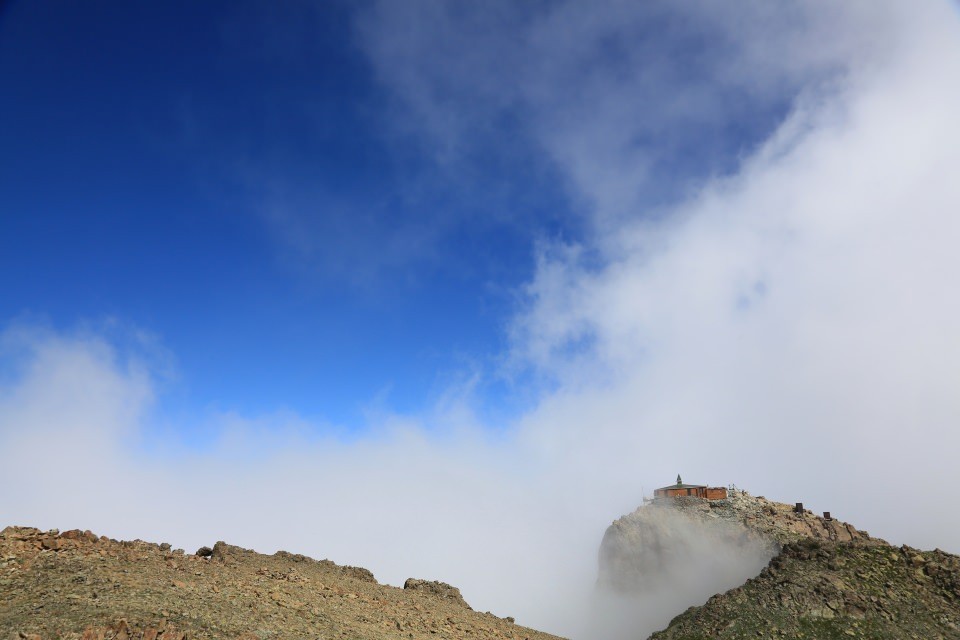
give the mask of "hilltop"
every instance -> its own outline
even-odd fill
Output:
[[[298,638],[345,638],[371,640],[442,638],[495,638],[507,640],[556,640],[553,636],[515,625],[512,619],[473,611],[455,587],[439,582],[410,578],[403,589],[379,584],[368,570],[281,551],[269,556],[221,542],[190,555],[164,544],[112,540],[86,531],[42,531],[33,528],[9,527],[0,532],[0,630],[14,635],[2,638],[93,640],[189,640],[207,638],[251,640]]]
[[[690,607],[650,640],[687,640],[765,638],[859,638],[908,639],[960,638],[960,557],[941,551],[920,551],[907,546],[895,547],[847,523],[734,489],[726,499],[669,498],[656,500],[615,521],[607,530],[600,551],[599,587],[639,597],[662,586],[663,581],[687,568],[684,562],[696,564],[698,580],[725,562],[735,564],[741,573],[720,576],[735,582],[717,590],[702,606]]]
[[[681,571],[698,572],[711,571],[729,573],[738,566],[747,571],[736,584],[756,574],[765,563],[777,553],[783,544],[809,539],[843,542],[852,540],[871,541],[870,535],[845,522],[816,516],[807,510],[798,511],[792,506],[753,496],[744,491],[731,490],[725,499],[711,500],[689,497],[664,498],[658,499],[613,522],[604,534],[600,550],[599,585],[623,592],[642,592],[657,588],[667,579]]]

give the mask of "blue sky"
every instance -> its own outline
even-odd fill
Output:
[[[960,124],[960,23],[954,2],[881,0],[588,2],[302,1],[280,3],[5,2],[0,20],[0,485],[20,487],[0,500],[0,523],[93,530],[117,538],[164,539],[188,549],[220,539],[268,552],[281,548],[371,568],[385,583],[400,584],[411,575],[456,583],[473,606],[573,637],[598,637],[588,622],[597,546],[605,526],[680,473],[690,482],[736,485],[787,503],[801,501],[897,543],[959,551],[960,517],[912,489],[919,483],[957,485],[960,294],[953,275],[960,272]],[[650,602],[633,628],[655,629],[676,612]],[[73,470],[81,460],[86,483],[70,483],[36,469]],[[905,456],[904,442],[939,442]],[[183,500],[208,487],[216,501]]]
[[[129,5],[109,2],[86,7],[54,3],[13,3],[3,15],[0,61],[3,84],[3,217],[0,314],[8,321],[27,315],[62,329],[109,321],[151,332],[175,356],[177,379],[166,401],[258,412],[287,406],[353,429],[363,424],[361,410],[377,398],[399,411],[418,410],[463,368],[489,367],[491,357],[503,349],[506,316],[516,302],[516,288],[532,274],[534,238],[567,232],[568,206],[544,168],[525,166],[514,149],[476,148],[448,180],[422,141],[391,120],[397,101],[378,81],[356,39],[356,11],[345,3],[289,4],[281,8],[239,3]],[[296,209],[296,228],[286,229],[275,209]]]
[[[3,217],[0,315],[8,321],[25,317],[63,329],[108,324],[151,333],[174,359],[164,403],[186,413],[207,408],[257,413],[289,408],[350,430],[364,428],[364,411],[382,403],[399,412],[421,411],[459,379],[471,378],[481,410],[502,421],[530,400],[501,367],[510,320],[524,302],[522,286],[533,277],[538,242],[582,241],[590,232],[583,201],[528,129],[536,111],[514,95],[516,78],[474,88],[456,74],[435,80],[436,111],[425,115],[397,84],[416,64],[396,72],[375,48],[384,40],[370,32],[429,32],[438,11],[428,3],[403,11],[346,3],[288,3],[278,8],[255,3],[151,4],[98,3],[81,7],[58,2],[12,3],[3,15],[0,61],[3,84]],[[633,132],[626,149],[657,149],[643,197],[647,208],[666,202],[706,174],[735,169],[739,150],[748,149],[783,117],[791,95],[752,97],[736,86],[715,88],[736,113],[721,120],[683,112],[657,130]],[[629,78],[633,59],[625,48],[636,37],[654,54],[652,86],[640,86],[645,100],[665,86],[696,87],[711,70],[709,46],[723,44],[714,34],[676,24],[679,16],[658,7],[586,55],[580,73]],[[493,19],[509,21],[508,33],[550,14],[550,4],[517,10],[504,4],[495,10],[456,9],[443,19],[476,25],[490,56],[483,71],[498,63]],[[400,42],[404,54],[417,55],[416,45]],[[574,87],[584,81],[577,76],[560,79]],[[433,128],[449,120],[456,131]]]

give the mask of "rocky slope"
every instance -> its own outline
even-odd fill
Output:
[[[787,545],[758,576],[742,586],[711,598],[702,607],[693,607],[673,620],[666,630],[653,634],[650,640],[679,640],[767,638],[807,638],[821,640],[859,638],[882,639],[960,639],[960,557],[939,551],[922,552],[908,547],[895,548],[885,544],[866,544],[860,541],[838,543],[808,539]]]
[[[693,498],[668,499],[649,504],[611,524],[601,544],[599,586],[640,598],[661,588],[677,573],[690,572],[699,580],[726,580],[728,584],[708,590],[717,593],[702,606],[689,608],[661,631],[653,634],[650,640],[683,640],[759,638],[960,638],[960,558],[940,551],[922,552],[908,547],[896,548],[846,523],[822,517],[740,491],[733,491],[727,500],[709,501]],[[714,571],[725,562],[742,573]]]
[[[43,532],[33,528],[9,527],[0,532],[0,639],[177,640],[212,638],[259,640],[299,638],[347,638],[363,640],[437,638],[499,638],[515,640],[548,640],[556,637],[516,625],[511,620],[473,611],[454,587],[438,582],[410,579],[403,589],[378,584],[369,571],[281,551],[269,557],[221,542],[192,554],[141,541],[121,542],[81,531]]]

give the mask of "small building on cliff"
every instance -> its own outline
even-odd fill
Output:
[[[701,498],[709,500],[717,500],[727,498],[727,489],[723,487],[709,487],[705,485],[685,484],[678,473],[676,484],[656,489],[655,488],[654,495],[655,499],[660,498],[693,497]]]

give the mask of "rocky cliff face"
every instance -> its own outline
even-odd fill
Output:
[[[922,552],[907,547],[895,548],[844,522],[819,517],[807,511],[796,513],[793,507],[735,490],[726,500],[670,499],[649,504],[611,524],[601,544],[599,587],[641,599],[667,588],[676,573],[711,583],[709,589],[691,593],[686,603],[707,601],[676,617],[665,629],[650,636],[654,640],[698,640],[710,638],[960,638],[960,558],[940,551]]]
[[[192,554],[141,541],[121,542],[81,531],[43,532],[33,528],[9,527],[0,532],[0,639],[48,640],[56,638],[91,640],[179,640],[211,638],[258,640],[298,638],[346,638],[366,640],[445,638],[499,638],[517,640],[549,640],[555,637],[513,624],[511,620],[471,610],[457,589],[444,583],[410,579],[403,589],[378,584],[369,571],[281,551],[267,556],[221,542]]]

